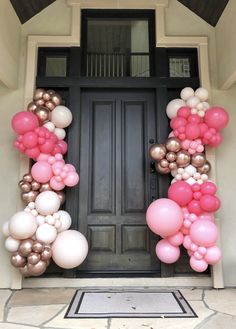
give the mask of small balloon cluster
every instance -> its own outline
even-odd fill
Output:
[[[66,186],[75,186],[79,181],[79,176],[74,166],[70,164],[66,164],[63,157],[67,150],[67,145],[64,139],[66,135],[64,128],[68,127],[72,120],[72,114],[70,110],[61,104],[61,97],[52,90],[36,89],[33,102],[28,105],[28,111],[23,111],[14,115],[12,119],[12,128],[18,135],[14,145],[23,153],[35,161],[29,173],[25,174],[19,184],[22,199],[26,205],[25,209],[14,214],[9,221],[5,222],[2,229],[3,233],[6,237],[5,244],[6,249],[12,253],[11,264],[20,270],[23,276],[38,276],[44,273],[52,258],[58,266],[68,269],[79,266],[87,256],[88,250],[88,244],[86,239],[79,231],[69,230],[72,222],[70,215],[65,210],[58,210],[65,200],[65,194],[63,190]]]
[[[168,103],[166,110],[167,116],[171,119],[170,124],[172,130],[165,144],[153,144],[149,150],[150,157],[155,161],[156,172],[163,174],[171,173],[174,177],[168,190],[168,198],[163,198],[155,201],[148,207],[146,216],[147,224],[152,231],[164,238],[157,243],[156,254],[161,261],[168,264],[176,262],[180,256],[180,244],[185,247],[190,257],[190,265],[196,272],[204,272],[208,266],[216,264],[221,259],[221,251],[216,245],[218,233],[215,221],[214,214],[220,207],[220,201],[216,195],[217,189],[216,185],[209,180],[208,174],[211,170],[211,166],[204,153],[205,145],[216,147],[221,143],[222,139],[220,131],[227,125],[229,118],[227,113],[222,107],[212,107],[207,103],[208,91],[203,88],[198,88],[195,92],[191,87],[186,87],[180,92],[181,99],[175,99]]]

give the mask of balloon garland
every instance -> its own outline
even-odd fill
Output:
[[[171,173],[173,179],[168,190],[168,198],[159,199],[150,204],[146,214],[147,224],[152,231],[164,238],[157,243],[156,250],[157,257],[163,262],[169,264],[176,262],[180,256],[180,244],[185,247],[190,257],[190,267],[197,272],[204,272],[208,266],[216,264],[221,259],[221,251],[216,245],[218,234],[214,214],[220,207],[220,200],[216,197],[217,186],[209,179],[208,174],[211,170],[211,166],[204,153],[205,145],[216,147],[220,145],[222,138],[220,131],[228,124],[229,117],[226,111],[220,107],[210,107],[208,101],[208,90],[199,87],[195,92],[188,86],[181,91],[180,99],[175,99],[169,102],[166,109],[167,116],[169,117],[172,130],[165,144],[153,144],[149,150],[150,156],[155,162],[156,171],[161,174]]]
[[[70,110],[61,104],[61,96],[52,90],[35,89],[33,102],[29,103],[27,111],[22,111],[14,115],[12,119],[12,127],[17,136],[14,146],[35,162],[29,173],[25,174],[19,184],[22,200],[26,205],[25,209],[14,214],[9,221],[5,222],[2,229],[3,233],[6,237],[5,247],[11,254],[11,263],[14,267],[18,268],[23,276],[38,276],[44,273],[52,258],[56,264],[63,268],[68,269],[79,266],[87,256],[88,250],[88,244],[86,239],[79,231],[69,230],[72,221],[68,212],[59,209],[65,200],[65,194],[63,190],[66,186],[71,187],[76,185],[79,181],[79,176],[74,166],[65,163],[63,156],[67,151],[67,143],[63,140],[66,136],[65,128],[69,126],[72,121],[72,114]]]

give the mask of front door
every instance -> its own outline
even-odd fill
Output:
[[[151,90],[101,90],[82,91],[81,109],[80,181],[79,190],[79,221],[78,226],[79,230],[86,235],[89,243],[89,253],[87,259],[77,270],[83,272],[108,273],[143,273],[154,272],[158,275],[160,271],[160,263],[154,252],[157,236],[153,235],[146,226],[145,217],[146,210],[154,195],[157,183],[157,175],[151,173],[148,153],[149,143],[156,139],[155,93]]]

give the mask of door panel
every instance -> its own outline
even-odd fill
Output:
[[[150,161],[148,157],[149,139],[156,137],[155,94],[151,91],[119,91],[100,90],[96,91],[86,91],[82,92],[81,113],[80,181],[79,216],[79,230],[87,236],[90,250],[86,261],[79,267],[78,271],[95,272],[150,272],[155,271],[157,274],[160,269],[160,264],[154,253],[154,249],[157,237],[152,234],[146,226],[145,215],[147,207],[151,200],[150,189],[150,181],[157,185],[157,176],[150,173]]]

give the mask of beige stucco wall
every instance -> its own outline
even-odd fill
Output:
[[[236,144],[236,135],[234,132],[234,122],[236,122],[236,116],[234,109],[236,105],[236,87],[226,91],[218,91],[217,85],[216,42],[220,38],[216,33],[221,33],[209,25],[175,0],[169,0],[169,7],[166,11],[166,35],[184,36],[189,35],[209,37],[210,68],[212,88],[212,104],[222,105],[229,111],[231,118],[229,126],[224,133],[224,141],[217,151],[217,181],[219,188],[219,195],[222,201],[222,207],[219,213],[222,220],[221,224],[222,228],[223,260],[225,280],[225,285],[236,285],[236,279],[234,273],[236,270],[236,264],[234,236],[236,236],[236,222],[233,214],[236,213],[236,203],[233,198],[235,177],[233,174],[233,162],[235,158],[233,148]],[[21,68],[19,88],[13,92],[0,85],[0,95],[1,127],[0,133],[1,141],[1,160],[0,164],[1,180],[6,188],[6,190],[0,190],[0,198],[1,202],[0,215],[0,224],[10,217],[15,211],[16,207],[16,203],[19,198],[19,190],[17,189],[18,173],[19,164],[17,151],[12,148],[13,135],[10,128],[10,120],[12,115],[16,112],[20,110],[23,103],[23,90],[26,54],[26,38],[28,34],[61,35],[68,35],[70,32],[71,13],[64,0],[58,0],[49,7],[44,10],[21,27]],[[5,265],[3,271],[0,271],[0,286],[7,288],[10,284],[9,272],[10,274],[9,256],[3,247],[3,238],[0,234],[0,262]],[[2,30],[0,30],[0,37],[1,39]]]

